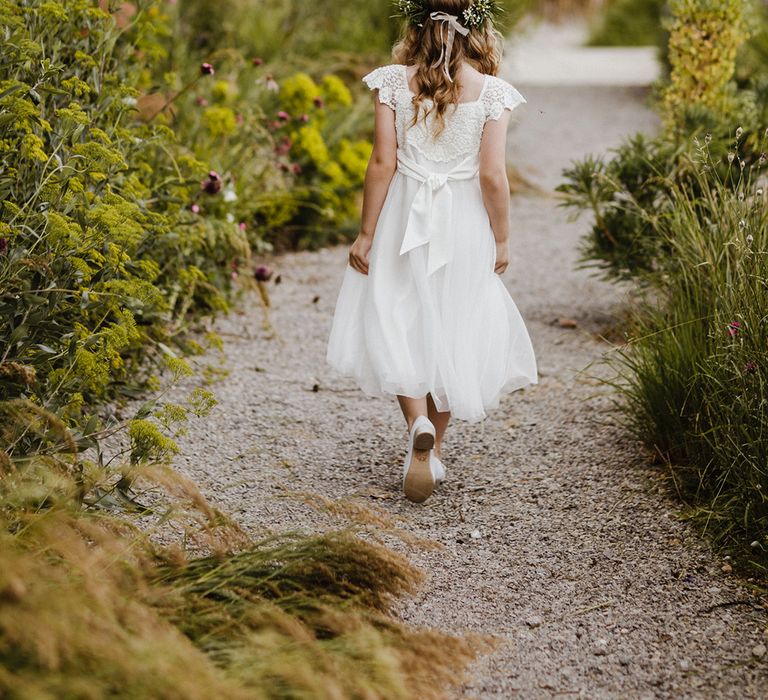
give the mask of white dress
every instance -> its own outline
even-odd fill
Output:
[[[445,130],[435,139],[423,119],[411,127],[414,108],[404,65],[379,67],[363,79],[370,89],[378,90],[378,100],[395,111],[399,165],[392,180],[375,231],[367,276],[347,266],[338,298],[327,350],[327,362],[342,374],[356,379],[361,389],[371,396],[402,395],[417,398],[431,394],[439,411],[451,411],[454,417],[472,422],[483,420],[504,394],[537,382],[536,360],[523,319],[495,270],[495,242],[479,184],[479,153],[484,124],[526,101],[515,88],[499,78],[487,75],[479,99],[447,109]]]

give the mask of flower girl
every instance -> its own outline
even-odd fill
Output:
[[[451,416],[468,421],[481,421],[504,394],[537,382],[536,360],[524,322],[500,277],[509,263],[509,187],[505,161],[507,128],[511,111],[526,101],[514,87],[496,76],[500,64],[501,38],[494,28],[495,0],[399,0],[396,4],[407,25],[403,37],[393,50],[395,63],[375,69],[363,79],[375,93],[375,141],[365,181],[361,229],[351,248],[336,308],[327,351],[328,362],[341,373],[356,379],[364,393],[397,396],[409,430],[403,477],[404,495],[413,502],[424,502],[446,475],[441,458],[442,440]]]

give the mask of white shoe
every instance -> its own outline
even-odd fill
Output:
[[[432,462],[432,450],[435,440],[435,428],[426,416],[419,416],[413,423],[409,436],[409,446],[404,465],[403,487],[406,498],[414,503],[421,503],[428,499],[434,490],[436,482]]]
[[[431,457],[431,469],[435,479],[437,485],[441,484],[445,481],[446,475],[446,471],[444,465],[439,458],[435,455],[433,450]]]

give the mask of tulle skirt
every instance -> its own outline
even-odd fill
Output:
[[[484,419],[490,409],[496,408],[502,395],[537,382],[536,358],[523,319],[499,276],[494,273],[495,243],[477,178],[451,182],[452,198],[450,225],[443,233],[452,253],[448,262],[428,276],[427,270],[428,243],[399,254],[412,203],[422,183],[398,171],[394,176],[376,228],[367,277],[347,265],[338,298],[327,350],[328,363],[343,375],[354,378],[364,392],[372,396],[400,395],[418,398],[431,394],[438,411],[450,411],[456,418],[474,422]]]

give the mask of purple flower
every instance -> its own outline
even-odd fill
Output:
[[[190,208],[193,213],[196,214],[200,214],[201,210],[201,209],[199,205],[195,203],[196,204],[192,204]]]
[[[265,282],[269,281],[272,277],[273,273],[271,269],[267,266],[261,265],[256,268],[254,272],[254,276],[257,281],[261,282]]]
[[[201,187],[206,194],[214,195],[220,192],[222,187],[222,182],[220,177],[217,172],[212,170],[209,174],[207,179],[201,183]]]
[[[200,65],[200,71],[202,75],[214,75],[215,70],[212,64],[205,62]]]
[[[4,238],[0,238],[0,255],[2,255],[6,253],[8,249],[8,242],[7,238],[3,237]]]
[[[742,327],[742,323],[738,321],[734,321],[729,323],[727,330],[728,334],[732,337],[736,337],[739,333]]]
[[[277,114],[278,121],[279,120],[284,122],[290,120],[290,115],[285,111],[280,110]]]
[[[304,123],[305,123],[309,122],[310,118],[308,114],[302,114],[300,118],[300,121]]]

